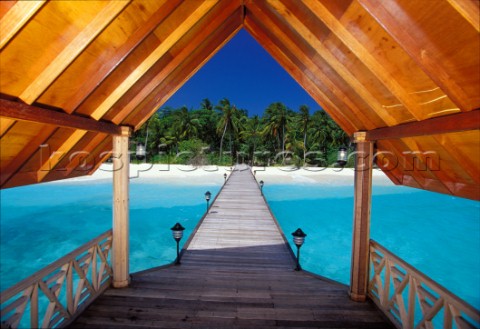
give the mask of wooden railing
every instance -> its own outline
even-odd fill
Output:
[[[411,266],[401,259],[394,255],[376,242],[370,240],[370,269],[369,296],[390,319],[397,328],[404,328],[408,329],[421,328],[429,329],[434,328],[458,329],[469,328],[480,328],[480,311],[476,309],[447,290],[422,273]]]
[[[67,325],[72,321],[99,295],[110,285],[112,272],[109,262],[109,255],[112,244],[112,231],[110,230],[91,241],[10,288],[1,293],[1,328],[16,328],[20,327],[43,328],[62,327]]]

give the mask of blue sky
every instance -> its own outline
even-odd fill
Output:
[[[190,109],[197,109],[203,98],[209,98],[213,104],[217,104],[219,100],[226,97],[239,108],[248,110],[249,117],[255,114],[261,115],[266,107],[273,102],[282,102],[295,111],[303,104],[309,106],[311,113],[321,108],[296,82],[245,30],[242,30],[227,44],[169,99],[162,107],[170,106],[176,108],[186,105]]]

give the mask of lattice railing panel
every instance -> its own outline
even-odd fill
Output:
[[[370,242],[370,270],[369,295],[377,305],[392,321],[399,328],[406,328],[410,329],[419,328],[431,329],[436,328],[455,329],[480,328],[480,312],[402,260],[374,241]]]
[[[1,322],[2,328],[16,328],[20,327],[43,328],[61,327],[67,325],[110,285],[112,274],[110,263],[110,252],[112,244],[112,231],[110,230],[58,260],[12,287],[1,293]]]

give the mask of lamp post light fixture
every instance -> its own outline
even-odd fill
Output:
[[[183,236],[183,231],[186,229],[179,223],[177,223],[171,228],[173,237],[176,242],[176,248],[177,256],[176,260],[175,265],[181,265],[180,260],[179,247],[179,243]]]
[[[136,151],[136,159],[139,160],[144,160],[146,157],[146,149],[144,144],[140,142],[137,144]]]
[[[263,196],[263,191],[264,181],[262,180],[259,182],[261,193]]]
[[[297,261],[295,271],[299,271],[301,270],[300,261],[300,248],[303,244],[307,235],[299,228],[294,232],[292,233],[293,239],[293,241],[297,248]]]
[[[337,164],[342,167],[346,165],[347,164],[348,156],[347,148],[343,146],[339,148],[337,155]]]
[[[205,194],[205,199],[207,203],[207,213],[209,208],[209,203],[211,196],[211,192],[209,191],[208,190]]]
[[[224,173],[224,178],[226,184],[227,177],[227,173]]]

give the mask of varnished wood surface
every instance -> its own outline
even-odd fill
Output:
[[[235,171],[191,240],[181,260],[181,266],[169,266],[133,274],[130,287],[123,289],[110,289],[89,307],[73,324],[73,328],[286,328],[392,328],[384,316],[371,302],[355,303],[348,298],[346,286],[303,272],[294,271],[295,264],[292,254],[261,196],[259,188],[250,171]]]
[[[359,130],[381,133],[384,139],[376,143],[378,164],[394,183],[479,200],[480,139],[477,126],[468,125],[468,132],[431,129],[432,118],[450,116],[453,125],[463,118],[462,113],[480,109],[479,1],[472,0],[419,1],[403,0],[182,0],[83,1],[66,0],[62,1],[0,1],[0,98],[41,108],[63,111],[66,115],[131,127],[137,129],[222,47],[244,27],[350,136]],[[105,152],[112,151],[111,138],[89,126],[89,133],[82,132],[75,126],[69,128],[38,122],[23,122],[3,115],[0,119],[0,188],[4,188],[68,178],[92,173],[106,157]],[[69,161],[78,154],[87,154],[92,166],[78,168],[78,161]],[[438,169],[425,167],[432,153],[437,157]],[[405,131],[399,136],[393,133],[410,123],[419,129]],[[424,165],[412,168],[412,154],[417,155],[415,161]]]

